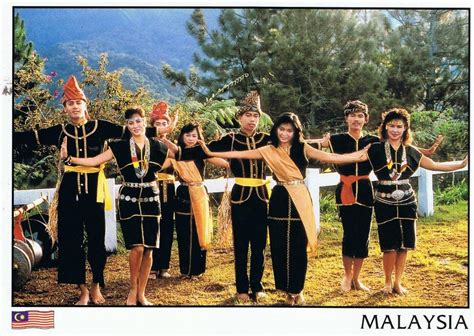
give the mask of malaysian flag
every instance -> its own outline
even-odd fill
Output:
[[[43,329],[47,329],[54,328],[54,311],[43,311],[32,310],[28,311],[12,311],[12,328],[15,329],[38,328]]]

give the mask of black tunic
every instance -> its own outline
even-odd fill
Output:
[[[408,180],[415,172],[419,167],[422,155],[417,149],[412,146],[400,146],[396,152],[390,145],[391,155],[394,167],[399,173],[402,160],[403,147],[406,149],[407,168],[402,173],[398,180],[402,182],[406,180],[406,183],[396,184],[391,184],[390,171],[387,166],[387,160],[385,152],[385,142],[377,143],[372,145],[368,152],[370,162],[379,182],[376,188],[375,197],[375,212],[379,233],[379,242],[383,251],[391,250],[401,248],[415,248],[416,234],[415,222],[417,218],[417,206],[415,193],[411,185]],[[391,195],[395,190],[399,190],[403,192],[403,197],[399,200],[394,199]]]
[[[248,293],[249,289],[254,293],[262,291],[263,287],[261,280],[263,275],[265,254],[264,254],[267,238],[268,192],[266,186],[248,187],[234,184],[231,193],[231,210],[235,266],[236,288],[238,293]],[[270,139],[268,134],[257,132],[250,136],[239,132],[225,135],[219,140],[210,142],[208,146],[212,151],[220,152],[225,151],[239,151],[256,149],[267,145]],[[236,177],[265,179],[265,169],[266,165],[263,160],[230,159],[230,167],[232,174]],[[248,272],[248,264],[249,246],[250,248],[250,272]]]
[[[123,184],[119,191],[119,203],[118,212],[126,247],[129,249],[135,246],[158,247],[160,210],[159,193],[157,185],[153,186],[140,186],[134,187]],[[131,153],[129,140],[120,140],[110,142],[109,146],[112,151],[115,158],[121,174],[125,183],[146,183],[155,182],[155,173],[160,170],[166,158],[168,149],[164,144],[158,141],[149,138],[150,144],[150,158],[148,170],[142,178],[138,178],[133,167],[131,159]],[[139,158],[140,168],[142,168],[145,148],[142,150],[136,145],[137,158]]]
[[[354,258],[366,258],[368,254],[369,239],[373,208],[374,201],[372,184],[368,178],[355,181],[351,186],[355,199],[354,204],[342,204],[341,195],[343,185],[342,181],[337,185],[335,194],[341,220],[343,226],[342,255]],[[331,152],[339,154],[345,154],[354,152],[362,149],[369,144],[379,142],[379,137],[368,135],[363,136],[358,139],[353,138],[349,133],[331,135],[329,145]],[[342,176],[368,176],[372,170],[369,160],[363,162],[340,165],[334,165],[337,172]]]

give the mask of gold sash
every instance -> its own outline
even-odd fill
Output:
[[[96,201],[99,203],[104,203],[105,210],[112,210],[112,202],[110,193],[108,187],[104,172],[104,163],[98,167],[74,166],[64,165],[65,173],[69,172],[84,173],[98,173],[97,192],[97,196]]]
[[[208,248],[211,242],[212,234],[212,224],[209,205],[209,198],[205,187],[202,185],[188,185],[192,212],[194,216],[196,224],[198,238],[201,249],[205,250]],[[202,178],[194,162],[192,161],[181,161],[171,160],[174,168],[178,173],[181,179],[186,183],[203,182]]]
[[[308,245],[310,252],[315,252],[317,247],[317,233],[316,222],[311,199],[308,188],[303,184],[296,184],[292,185],[288,184],[284,184],[284,186],[287,190],[303,223],[308,240]],[[298,168],[288,154],[282,148],[276,148],[272,145],[268,145],[257,149],[261,154],[266,162],[280,182],[287,182],[304,179]]]
[[[236,177],[235,180],[235,184],[242,186],[249,187],[257,187],[265,185],[267,190],[268,196],[269,198],[271,194],[270,182],[271,181],[267,180],[252,178],[248,178]]]
[[[160,173],[157,173],[157,180],[160,181],[173,181],[175,180],[174,175],[165,173],[158,172]]]

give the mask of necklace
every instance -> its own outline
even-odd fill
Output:
[[[405,146],[401,145],[402,147],[402,156],[401,160],[400,171],[398,172],[396,168],[392,159],[390,148],[390,144],[387,140],[384,145],[385,149],[385,153],[387,160],[387,167],[390,172],[389,175],[392,180],[398,180],[403,172],[405,171],[408,166],[406,155],[406,150]]]
[[[136,145],[135,141],[133,137],[130,137],[130,148],[132,164],[134,168],[136,176],[141,179],[145,176],[148,170],[150,155],[150,144],[148,138],[145,138],[145,142],[144,147],[145,155],[143,159],[143,163],[142,165],[143,169],[140,169],[140,166],[138,158],[136,152]]]

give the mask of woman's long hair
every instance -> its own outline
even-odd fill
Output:
[[[403,145],[410,145],[412,142],[412,136],[410,128],[410,115],[408,111],[402,108],[392,108],[387,111],[382,113],[382,122],[378,129],[379,138],[383,141],[388,140],[388,136],[386,128],[389,122],[395,120],[401,120],[404,124],[406,128],[402,136],[402,141]]]
[[[285,112],[280,115],[275,122],[270,132],[270,139],[273,146],[278,147],[280,142],[278,136],[277,129],[283,124],[289,124],[293,125],[294,130],[294,134],[291,145],[304,144],[304,138],[302,126],[301,122],[299,118],[295,113],[291,112]]]
[[[199,141],[204,139],[202,133],[201,126],[196,122],[191,122],[183,126],[178,137],[177,143],[180,147],[184,148],[186,146],[183,139],[184,138],[184,134],[187,133],[194,131],[192,130],[197,130],[198,137]]]

